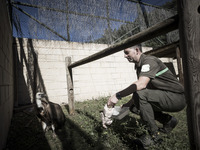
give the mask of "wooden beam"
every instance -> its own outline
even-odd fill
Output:
[[[180,21],[179,25],[180,45],[183,63],[184,81],[185,92],[187,103],[187,111],[188,127],[190,143],[190,149],[193,150],[200,150],[200,27],[200,1],[198,0],[178,0],[178,9]]]
[[[99,52],[85,58],[69,65],[69,68],[73,68],[96,60],[112,54],[124,49],[141,43],[163,34],[167,33],[174,30],[178,28],[178,17],[177,15],[165,20],[164,21],[153,26],[147,29],[132,36],[103,50]]]
[[[176,10],[170,9],[163,7],[159,7],[161,6],[154,5],[147,3],[143,2],[140,0],[141,1],[135,0],[128,0],[128,1],[136,3],[139,3],[145,6],[149,6],[154,8],[168,10],[166,11],[172,12],[176,12]]]
[[[159,48],[148,51],[143,54],[150,55],[152,55],[160,58],[163,57],[168,57],[175,58],[176,56],[176,48],[179,44],[178,40],[177,42],[172,43]]]
[[[71,64],[71,57],[67,57],[65,58],[66,68],[66,73],[67,83],[68,99],[69,110],[69,114],[72,115],[75,113],[74,96],[73,80],[72,75],[72,68],[71,70],[68,66]]]

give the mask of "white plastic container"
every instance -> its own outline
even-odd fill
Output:
[[[120,120],[125,117],[125,116],[129,114],[129,107],[125,107],[121,108],[120,106],[115,106],[113,111],[112,118],[114,118]]]

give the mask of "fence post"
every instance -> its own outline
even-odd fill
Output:
[[[70,115],[74,114],[75,110],[74,105],[74,94],[73,83],[72,68],[67,67],[71,64],[71,57],[66,57],[65,59],[66,67],[66,71],[67,85],[68,97],[69,113]]]
[[[200,1],[198,0],[178,0],[178,6],[179,20],[180,20],[179,24],[180,46],[183,62],[184,82],[185,92],[187,103],[187,113],[188,125],[190,144],[190,149],[193,150],[200,150],[200,95],[200,29],[199,31],[200,23]]]
[[[184,80],[183,73],[182,69],[183,71],[182,67],[181,58],[180,49],[178,45],[176,48],[176,52],[177,64],[178,70],[179,80],[182,85],[184,85]]]

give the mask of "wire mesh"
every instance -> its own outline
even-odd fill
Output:
[[[171,7],[174,0],[156,1],[152,1],[152,4],[146,3],[150,1],[140,0],[70,0],[45,0],[41,1],[29,0],[12,1],[13,11],[13,33],[14,37],[51,40],[63,40],[72,42],[95,43],[114,44],[149,27],[170,17],[177,13]],[[173,32],[144,43],[145,46],[163,45],[174,41],[178,39],[177,31]]]

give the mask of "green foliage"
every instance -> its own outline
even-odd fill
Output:
[[[52,132],[48,131],[45,133],[42,131],[41,124],[38,120],[33,109],[28,109],[18,113],[14,113],[7,143],[7,148],[10,150],[22,150],[27,149],[32,150],[41,149],[64,150],[68,149],[73,150],[80,150],[84,149],[91,150],[120,150],[139,149],[135,144],[134,146],[133,140],[138,137],[146,131],[144,127],[141,123],[140,117],[131,113],[127,116],[121,120],[116,120],[106,129],[102,128],[102,123],[100,117],[100,111],[102,111],[104,106],[106,103],[108,98],[102,98],[89,100],[82,102],[75,102],[76,112],[74,115],[68,115],[68,106],[62,106],[62,107],[67,119],[64,128],[61,130],[57,131],[57,136],[53,138]],[[179,120],[179,124],[169,135],[163,134],[163,141],[160,145],[154,146],[149,149],[154,150],[189,150],[189,144],[185,110],[180,112],[171,114]],[[128,97],[121,100],[117,105],[121,105],[126,102],[131,98]]]

